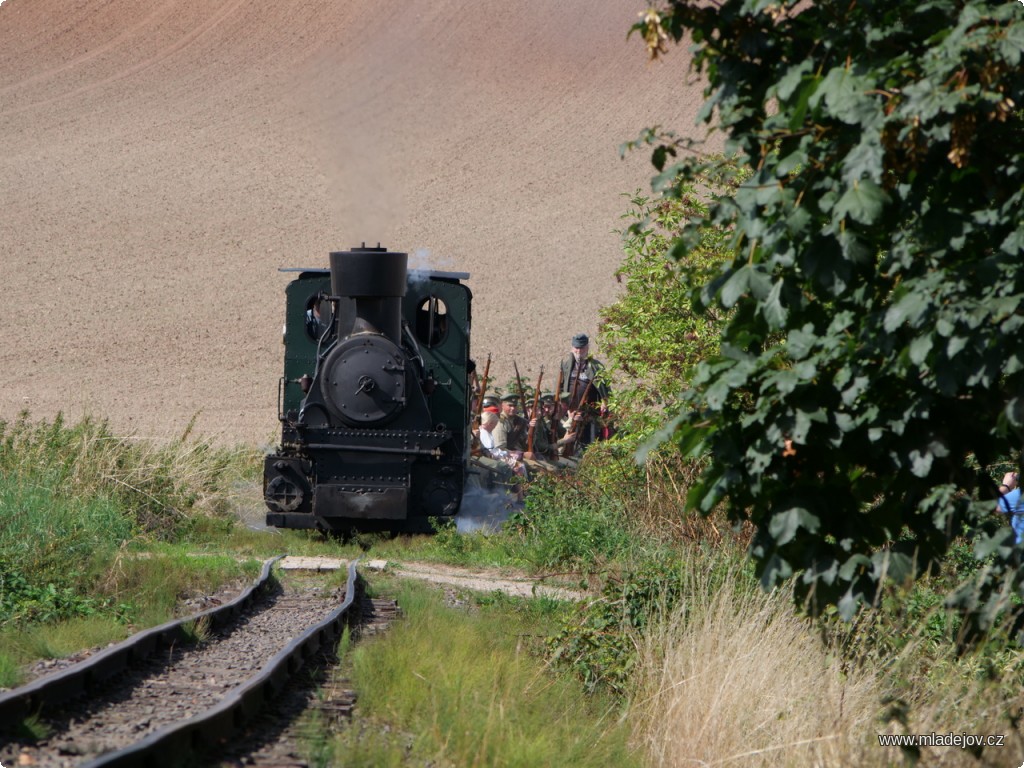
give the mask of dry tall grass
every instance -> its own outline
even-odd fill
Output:
[[[643,676],[638,708],[641,739],[655,766],[811,766],[864,765],[874,736],[881,701],[879,680],[868,671],[841,668],[806,621],[795,615],[788,594],[753,591],[732,572],[717,590],[695,565],[686,592],[691,595],[667,621],[643,641]]]
[[[878,659],[886,668],[886,695],[905,709],[905,722],[902,726],[892,723],[878,726],[879,733],[932,734],[939,736],[1002,737],[1000,742],[980,749],[942,744],[921,747],[919,765],[951,768],[976,768],[980,766],[1011,766],[1017,768],[1024,763],[1024,688],[1024,654],[1018,641],[997,626],[990,641],[972,653],[958,656],[954,642],[937,640],[926,628],[927,617],[914,627],[899,626],[889,627],[890,637],[899,637],[907,642],[890,660]],[[872,765],[890,765],[895,763],[895,747],[877,749],[891,758],[892,762],[875,759]],[[861,641],[861,650],[872,646]],[[943,612],[939,605],[933,612]]]
[[[1024,755],[1024,737],[1022,733],[1024,652],[1011,641],[990,652],[958,657],[953,642],[938,642],[926,628],[927,621],[907,625],[875,613],[876,625],[869,631],[851,626],[845,654],[828,645],[812,623],[796,614],[788,592],[763,593],[733,569],[723,578],[712,580],[712,566],[695,559],[686,575],[685,598],[676,610],[641,641],[635,734],[654,766],[892,766],[913,764],[935,766],[1019,766]],[[879,746],[879,734],[1003,736],[1002,744],[978,751],[945,744],[922,747],[916,764],[898,746]],[[877,653],[885,644],[867,636],[882,631],[876,621],[884,621],[888,637],[900,639],[888,656]],[[896,701],[905,710],[903,726],[886,716]],[[850,663],[851,651],[863,661]]]

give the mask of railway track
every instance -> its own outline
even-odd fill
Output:
[[[270,576],[274,560],[268,560],[254,584],[230,603],[142,632],[75,665],[0,696],[0,760],[6,767],[31,765],[46,768],[117,766],[156,766],[180,764],[191,755],[216,754],[272,702],[285,698],[290,679],[310,660],[319,665],[325,652],[332,652],[346,625],[373,620],[374,602],[357,595],[356,563],[349,564],[345,587],[329,591],[319,579],[292,573],[279,581]],[[38,735],[32,740],[17,733],[27,722]]]

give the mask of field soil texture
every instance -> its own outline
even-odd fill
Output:
[[[616,297],[624,194],[648,189],[653,172],[646,151],[619,158],[619,146],[653,124],[704,137],[705,127],[693,127],[702,99],[684,47],[674,48],[665,61],[648,64],[642,40],[626,33],[646,4],[620,0],[507,3],[452,0],[298,0],[268,4],[227,0],[81,0],[7,0],[0,5],[0,252],[5,288],[0,308],[0,418],[92,415],[109,419],[116,431],[158,438],[180,435],[195,417],[195,433],[219,442],[272,443],[277,432],[276,389],[282,366],[283,267],[325,267],[328,253],[365,243],[409,252],[413,265],[468,273],[475,298],[472,354],[480,364],[491,352],[498,383],[509,380],[514,359],[532,382],[542,364],[551,376],[575,332],[596,333],[600,307]]]

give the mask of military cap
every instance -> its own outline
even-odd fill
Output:
[[[501,396],[501,400],[504,402],[513,401],[517,401],[520,397],[514,393],[507,393]]]
[[[488,394],[483,397],[482,404],[484,407],[491,406],[496,406],[500,403],[498,396],[495,394]]]
[[[580,333],[575,335],[572,339],[572,347],[578,349],[589,346],[589,338],[585,333]]]
[[[546,391],[541,394],[540,400],[546,402],[554,402],[555,398],[553,393]]]

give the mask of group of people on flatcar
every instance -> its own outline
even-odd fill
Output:
[[[589,337],[580,332],[572,338],[570,352],[560,363],[557,386],[551,391],[534,390],[531,397],[525,397],[521,389],[500,395],[484,391],[488,383],[472,372],[470,378],[473,397],[473,455],[503,462],[520,475],[526,475],[532,470],[554,470],[573,466],[587,446],[610,435],[611,427],[607,408],[608,386],[601,376],[602,364],[590,355]]]

